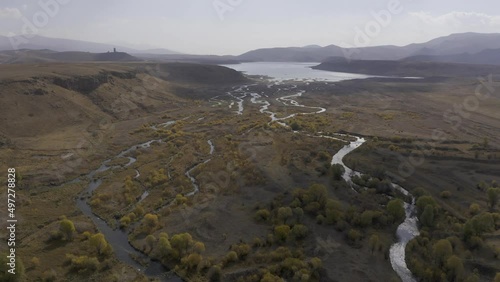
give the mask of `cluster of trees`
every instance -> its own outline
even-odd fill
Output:
[[[468,219],[463,228],[463,238],[466,243],[472,248],[479,248],[482,244],[482,236],[486,233],[493,232],[496,226],[495,222],[499,222],[500,218],[500,214],[497,213],[495,214],[487,212],[483,212]]]
[[[219,260],[203,257],[204,246],[201,242],[197,242],[187,233],[177,234],[170,239],[166,233],[161,233],[158,239],[151,235],[147,236],[145,251],[154,257],[166,263],[172,262],[176,263],[176,271],[184,277],[208,279],[210,281],[221,281],[223,270],[228,267],[241,264],[247,265],[259,265],[261,269],[256,272],[240,277],[238,281],[284,281],[288,279],[292,281],[319,281],[320,273],[322,269],[322,261],[318,258],[310,258],[306,257],[300,247],[300,241],[306,238],[309,232],[308,228],[302,221],[305,213],[303,208],[299,206],[282,205],[276,201],[271,204],[272,210],[264,208],[257,210],[255,214],[255,220],[263,223],[272,225],[271,232],[263,239],[256,237],[251,245],[243,242],[231,245],[229,251]],[[322,207],[327,206],[326,188],[318,185],[310,188],[304,196],[311,202],[317,202]],[[335,203],[331,208],[335,208]]]
[[[162,128],[157,129],[154,133],[155,137],[164,138],[168,140],[166,141],[170,141],[176,139],[177,139],[176,142],[181,140],[178,139],[182,137],[186,134],[183,130],[185,123],[184,121],[178,121],[168,129]]]
[[[108,243],[103,234],[99,233],[93,234],[87,231],[83,233],[84,239],[88,242],[89,250],[91,250],[90,255],[79,255],[67,254],[66,259],[71,271],[79,272],[80,274],[85,273],[91,273],[103,268],[107,265],[102,263],[107,261],[113,252],[112,246]]]
[[[66,261],[70,268],[70,270],[79,273],[91,273],[104,268],[106,264],[102,263],[108,261],[113,252],[112,246],[108,243],[103,234],[99,233],[93,234],[88,231],[78,234],[76,230],[75,224],[64,215],[60,217],[59,228],[51,234],[49,240],[56,240],[73,241],[77,238],[81,239],[87,247],[84,248],[90,251],[87,255],[82,255],[66,254]],[[57,275],[53,270],[50,271],[45,271],[42,276],[42,281],[53,281]],[[34,256],[31,260],[31,268],[38,268],[40,264],[40,259]],[[20,281],[18,280],[4,280],[7,281]],[[22,267],[23,272],[24,274],[24,267]]]
[[[456,237],[450,237],[433,241],[428,236],[428,232],[423,232],[423,236],[419,236],[416,240],[411,241],[408,246],[410,251],[419,255],[409,257],[409,265],[415,275],[424,281],[479,281],[479,277],[474,274],[466,276],[463,258],[459,251],[460,249],[460,240]]]
[[[162,169],[154,170],[153,170],[149,176],[147,178],[145,182],[146,187],[151,188],[164,184],[168,181],[168,177],[166,173],[164,168],[160,168]]]
[[[328,193],[326,187],[323,185],[317,184],[313,184],[307,189],[297,189],[293,191],[294,199],[290,205],[292,207],[299,207],[303,208],[305,212],[314,215],[318,215],[323,209],[324,211],[328,198]]]
[[[296,224],[291,227],[290,226],[286,224],[282,224],[274,227],[274,239],[278,242],[285,242],[288,240],[295,240],[299,241],[303,239],[307,236],[309,231],[307,227],[304,225],[300,224]]]
[[[419,191],[419,196],[416,202],[419,221],[422,227],[421,234],[408,244],[408,251],[412,254],[409,259],[409,266],[413,273],[423,281],[480,281],[480,275],[478,271],[468,272],[465,263],[477,253],[490,253],[494,254],[494,250],[484,244],[483,240],[485,234],[495,231],[500,225],[500,214],[482,211],[480,206],[476,202],[470,205],[465,221],[454,216],[439,205],[433,197]]]
[[[90,205],[94,208],[99,209],[97,208],[102,208],[103,203],[107,203],[108,202],[112,199],[112,195],[109,193],[101,193],[97,192],[96,194],[95,192],[90,202]]]
[[[263,208],[258,209],[254,215],[254,219],[259,222],[272,224],[272,232],[263,240],[258,238],[254,240],[253,246],[271,248],[276,245],[280,247],[273,251],[267,251],[267,255],[257,252],[252,256],[254,261],[258,263],[271,263],[275,260],[281,262],[265,269],[263,273],[250,275],[241,281],[282,281],[281,278],[286,278],[295,281],[315,281],[319,279],[320,259],[314,259],[314,267],[306,268],[303,261],[299,264],[300,258],[293,255],[297,250],[290,250],[284,246],[293,246],[308,236],[309,229],[303,222],[304,216],[310,216],[316,219],[317,224],[333,225],[339,231],[345,232],[346,240],[351,244],[359,246],[363,244],[363,239],[367,234],[371,234],[368,244],[372,252],[386,252],[387,245],[373,229],[391,225],[404,219],[405,215],[404,201],[397,198],[388,201],[385,209],[377,205],[378,209],[363,209],[353,205],[346,207],[338,200],[329,198],[327,188],[319,184],[314,184],[306,189],[295,189],[292,194],[292,199],[286,200],[286,197],[277,197],[270,205],[271,209]],[[289,270],[294,269],[293,275]]]
[[[98,269],[99,265],[99,260],[95,257],[90,257],[85,255],[81,256],[77,256],[70,254],[66,254],[66,258],[69,264],[72,271],[75,271],[82,274],[88,272],[94,272]]]
[[[135,182],[131,176],[126,176],[123,181],[123,193],[118,193],[112,194],[111,192],[101,193],[95,193],[90,202],[91,206],[95,209],[105,209],[104,212],[106,213],[110,213],[116,210],[118,204],[122,208],[133,204],[136,200],[142,191],[140,186]],[[151,185],[152,181],[158,181],[161,183],[165,183],[166,180],[163,180],[163,177],[167,178],[165,175],[161,176],[162,169],[158,171],[153,171],[152,175],[150,175],[146,181],[146,185]]]
[[[253,263],[267,266],[260,268],[256,273],[248,274],[243,277],[239,277],[238,281],[244,282],[277,281],[319,281],[323,267],[321,259],[316,257],[308,258],[299,250],[292,250],[283,246],[281,246],[273,250],[263,250],[256,253],[255,254],[252,259]]]
[[[339,230],[344,231],[348,242],[355,244],[362,244],[363,239],[366,235],[363,231],[370,229],[369,246],[372,252],[386,252],[386,243],[371,229],[387,226],[403,219],[405,215],[403,201],[396,198],[387,202],[386,208],[372,209],[361,209],[355,206],[346,207],[339,201],[328,197],[328,191],[324,185],[315,184],[306,189],[297,189],[293,191],[292,198],[284,197],[276,197],[266,209],[262,207],[255,212],[254,219],[259,222],[271,225],[270,232],[265,238],[255,238],[252,245],[242,242],[232,245],[227,253],[219,260],[203,257],[205,249],[203,243],[195,241],[189,233],[177,234],[170,238],[167,233],[161,233],[157,239],[154,235],[148,235],[144,241],[144,251],[166,264],[176,264],[176,271],[184,277],[204,277],[211,281],[221,281],[223,269],[236,264],[254,265],[266,265],[257,273],[250,274],[239,281],[283,281],[287,279],[291,281],[318,281],[322,267],[322,261],[317,258],[307,258],[299,247],[301,243],[309,234],[309,228],[304,222],[304,216],[310,216],[315,218],[317,223],[333,225]],[[149,221],[151,227],[155,226],[155,221],[153,217]]]
[[[158,259],[165,264],[175,264],[175,271],[185,277],[206,274],[212,265],[212,260],[203,257],[202,255],[205,251],[205,246],[202,242],[194,240],[189,233],[184,233],[176,234],[171,237],[166,233],[162,231],[157,238],[153,235],[148,235],[145,239],[145,251],[152,257]]]
[[[399,222],[403,220],[405,216],[404,202],[401,199],[395,198],[389,201],[384,209],[377,206],[375,209],[365,208],[351,205],[346,208],[340,201],[328,197],[328,194],[325,186],[317,184],[313,184],[307,189],[296,189],[293,193],[293,198],[289,208],[295,212],[291,213],[303,215],[302,210],[307,214],[316,218],[316,223],[323,224],[334,225],[337,230],[346,232],[346,237],[350,243],[358,243],[364,236],[362,231],[368,228],[382,228]],[[269,213],[264,210],[259,210],[256,214],[256,218],[263,220],[269,217]],[[282,215],[279,211],[287,208],[280,208],[277,213]],[[290,211],[284,214],[290,215]]]
[[[330,124],[327,119],[323,116],[314,115],[312,116],[300,115],[296,117],[288,120],[288,123],[292,130],[296,131],[299,130],[305,130],[311,132],[319,132],[318,128],[320,128],[326,126]]]
[[[127,176],[124,181],[124,191],[123,196],[127,205],[129,205],[133,203],[135,199],[135,196],[138,192],[138,185],[136,185],[130,176]]]
[[[104,257],[108,257],[112,254],[113,250],[112,247],[107,241],[102,233],[97,233],[95,234],[90,234],[90,236],[88,236],[90,246],[96,252],[98,256],[104,258]]]
[[[304,216],[304,209],[299,204],[287,206],[281,206],[281,204],[276,202],[271,205],[275,207],[271,212],[267,209],[260,209],[255,213],[254,218],[256,221],[269,223],[273,224],[272,232],[268,235],[267,242],[270,246],[274,243],[282,244],[291,241],[300,241],[307,237],[309,231],[307,227],[301,223]],[[327,190],[323,190],[321,187],[317,186],[311,190],[311,200],[313,199],[322,203],[323,204],[317,203],[318,206],[324,205],[324,199],[326,199],[326,194],[321,194]]]
[[[385,179],[382,177],[373,177],[367,174],[365,174],[361,176],[354,176],[352,179],[353,183],[357,185],[362,187],[366,187],[371,189],[375,189],[376,192],[382,194],[388,194],[393,191],[392,187],[389,180]]]
[[[144,209],[142,208],[143,207],[139,205],[135,207],[135,209],[127,214],[120,218],[120,226],[121,228],[125,228],[129,226],[132,222],[135,222],[141,218],[144,214]]]
[[[187,203],[188,200],[189,199],[181,194],[177,194],[175,198],[175,203],[178,205],[183,205]]]

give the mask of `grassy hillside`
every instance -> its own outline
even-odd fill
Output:
[[[235,83],[246,81],[241,74],[226,68],[215,66],[172,64],[120,64],[41,64],[39,65],[2,65],[0,83],[4,90],[0,95],[0,110],[4,115],[0,134],[4,143],[9,144],[9,148],[16,148],[16,154],[28,153],[34,150],[39,151],[45,161],[33,163],[35,169],[28,169],[38,175],[53,175],[47,165],[72,148],[70,144],[76,145],[82,138],[91,143],[100,138],[105,134],[107,138],[112,138],[113,132],[105,132],[105,128],[114,123],[125,124],[135,124],[144,122],[150,115],[189,106],[191,95],[207,99],[216,94],[212,87],[229,87]],[[98,146],[98,151],[106,151],[106,145]],[[190,89],[190,91],[174,92],[175,89]],[[86,162],[93,162],[90,157]],[[196,86],[191,85],[196,80]]]

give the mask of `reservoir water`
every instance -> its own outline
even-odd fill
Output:
[[[312,69],[311,67],[321,64],[314,62],[303,63],[295,62],[251,62],[247,63],[224,65],[223,66],[242,72],[247,75],[258,76],[266,76],[278,81],[289,80],[316,81],[326,81],[333,82],[351,79],[360,79],[372,77],[367,75],[346,73],[325,71]]]

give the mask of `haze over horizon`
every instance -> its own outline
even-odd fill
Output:
[[[85,1],[58,0],[58,8],[50,8],[54,13],[46,12],[40,3],[55,4],[57,0],[43,0],[36,2],[25,0],[7,0],[0,3],[0,35],[22,34],[22,30],[28,20],[32,24],[38,20],[43,25],[37,25],[37,35],[115,44],[138,49],[165,48],[185,53],[198,54],[237,55],[253,49],[271,47],[304,46],[314,44],[323,46],[333,44],[343,47],[357,47],[383,45],[403,45],[422,42],[454,33],[471,32],[491,33],[500,31],[500,13],[493,14],[500,6],[497,2],[486,0],[462,3],[446,0],[441,2],[401,0],[360,0],[348,3],[325,3],[321,0],[305,1],[276,0],[271,3],[260,0],[201,0],[190,2],[152,0],[141,4],[131,0]],[[42,14],[50,15],[44,19]],[[368,35],[363,37],[360,32]]]

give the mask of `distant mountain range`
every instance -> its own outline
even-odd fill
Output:
[[[140,50],[108,44],[97,43],[77,40],[61,39],[36,36],[19,45],[16,53],[12,51],[13,47],[8,37],[0,36],[0,63],[25,63],[63,61],[128,61],[140,59],[151,61],[176,62],[185,62],[221,64],[255,61],[284,62],[325,62],[337,58],[347,58],[351,60],[365,60],[419,62],[431,62],[500,65],[500,33],[461,33],[437,38],[424,43],[416,43],[403,46],[396,46],[390,45],[354,48],[344,48],[334,45],[325,46],[311,45],[300,47],[268,48],[253,50],[237,56],[216,56],[183,54],[166,49],[156,49]],[[119,52],[113,53],[114,47]],[[111,55],[106,55],[108,51]]]
[[[95,53],[74,51],[60,52],[44,49],[46,50],[32,50],[0,51],[0,63],[5,64],[34,63],[63,62],[91,62],[108,61],[121,62],[140,61],[140,59],[124,52],[117,52]]]
[[[311,45],[303,47],[271,48],[253,50],[245,53],[236,58],[243,61],[286,61],[309,62],[322,62],[332,57],[347,57],[352,60],[400,60],[404,59],[412,61],[432,61],[477,64],[487,64],[500,65],[500,33],[482,34],[484,33],[460,33],[434,39],[424,43],[416,43],[404,46],[394,46],[390,45],[369,47],[351,48],[343,48],[335,45],[331,45],[323,47],[315,45]]]
[[[35,36],[31,38],[23,40],[19,37],[16,42],[20,42],[19,46],[13,46],[9,37],[0,36],[0,51],[15,50],[27,49],[36,50],[41,50],[46,49],[59,52],[75,51],[97,53],[105,53],[109,51],[112,52],[115,48],[120,52],[124,52],[134,54],[179,54],[181,53],[166,49],[153,49],[141,50],[110,44],[99,43],[77,40],[54,38],[39,36]]]

